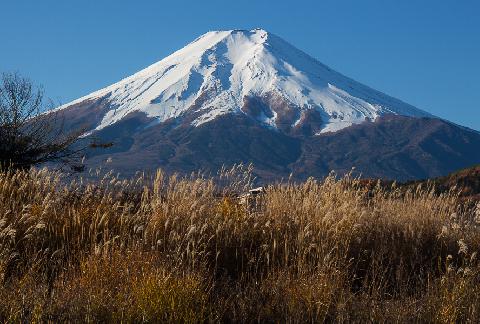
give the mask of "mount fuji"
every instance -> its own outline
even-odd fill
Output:
[[[68,127],[86,129],[84,136],[99,138],[115,143],[110,149],[89,152],[88,159],[94,166],[109,161],[109,167],[127,175],[139,170],[152,170],[161,167],[169,171],[188,172],[199,169],[212,172],[224,165],[239,163],[253,163],[258,176],[267,181],[292,174],[296,178],[324,175],[331,171],[346,173],[354,167],[364,175],[403,180],[442,175],[461,167],[480,162],[480,133],[437,118],[428,113],[357,82],[331,69],[277,36],[261,29],[250,30],[237,30],[208,32],[164,59],[114,84],[58,108],[64,114]]]

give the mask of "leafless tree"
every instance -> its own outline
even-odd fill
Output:
[[[65,130],[62,117],[60,111],[51,111],[53,105],[51,101],[45,99],[43,89],[33,84],[33,82],[17,73],[3,73],[0,82],[0,170],[11,169],[27,169],[35,165],[47,162],[58,162],[75,166],[83,149],[73,144],[79,140],[82,130],[70,131]]]

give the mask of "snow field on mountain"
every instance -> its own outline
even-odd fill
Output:
[[[94,130],[99,130],[117,122],[132,112],[143,112],[149,117],[155,118],[160,123],[168,119],[195,113],[192,125],[198,126],[227,113],[244,113],[241,109],[247,97],[262,97],[273,94],[281,98],[297,111],[300,117],[302,111],[313,109],[319,111],[323,122],[321,132],[337,131],[351,125],[374,120],[379,116],[389,113],[410,116],[430,116],[429,114],[350,79],[332,70],[273,34],[260,29],[250,31],[238,30],[208,32],[183,48],[160,61],[121,81],[61,107],[66,108],[74,104],[103,98],[109,102],[109,108]],[[278,114],[273,108],[271,114],[258,116],[258,122],[276,129]],[[295,127],[302,123],[301,117],[290,125]]]

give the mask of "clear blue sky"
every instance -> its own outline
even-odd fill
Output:
[[[278,35],[341,73],[443,118],[480,130],[480,0],[395,0],[263,1],[259,0],[215,1],[122,1],[104,0],[88,1],[18,0],[12,1],[0,0],[0,71],[18,71],[44,86],[48,95],[64,103],[115,82],[164,57],[209,30],[263,28]]]

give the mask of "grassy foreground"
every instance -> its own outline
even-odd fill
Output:
[[[456,193],[436,195],[434,190],[418,188],[407,192],[395,189],[365,189],[358,180],[347,177],[337,180],[332,176],[321,182],[312,180],[300,184],[283,183],[269,187],[254,209],[243,205],[234,196],[251,187],[248,169],[235,168],[221,174],[216,181],[198,176],[183,178],[177,176],[167,177],[159,170],[154,180],[143,177],[126,181],[107,176],[97,184],[75,182],[65,185],[61,175],[45,170],[0,174],[0,321],[17,322],[73,321],[106,322],[434,322],[442,323],[475,322],[480,321],[480,266],[477,255],[480,248],[480,205],[460,204]]]

